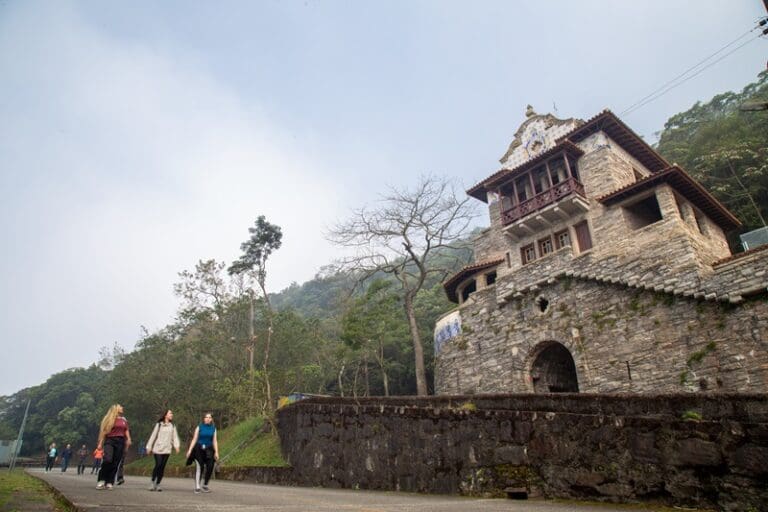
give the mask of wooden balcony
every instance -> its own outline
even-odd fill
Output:
[[[580,211],[588,211],[588,204],[583,185],[573,177],[569,177],[564,181],[521,203],[501,212],[501,222],[508,234],[516,237],[523,236],[561,221],[565,221],[572,215]]]

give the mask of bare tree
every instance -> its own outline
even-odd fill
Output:
[[[370,209],[364,207],[354,211],[349,219],[338,224],[329,231],[328,238],[335,244],[354,249],[354,254],[339,261],[343,269],[355,272],[364,280],[380,272],[392,275],[398,281],[414,350],[417,391],[419,395],[428,395],[425,371],[423,347],[416,318],[414,303],[417,293],[421,290],[430,274],[439,273],[445,274],[447,269],[432,265],[437,250],[443,248],[455,248],[451,244],[460,240],[475,216],[475,211],[468,197],[461,199],[457,197],[453,183],[446,179],[432,176],[422,176],[413,190],[405,190],[391,187],[381,199],[378,207]]]

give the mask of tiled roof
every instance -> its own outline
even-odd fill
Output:
[[[724,206],[684,171],[679,167],[675,165],[653,174],[601,197],[596,200],[606,205],[612,205],[654,187],[660,183],[667,183],[689,200],[721,227],[726,232],[741,226],[740,221]]]
[[[713,267],[717,266],[737,260],[754,254],[759,252],[768,250],[768,245],[762,245],[749,250],[734,254],[730,256],[717,261],[713,263]]]
[[[652,172],[661,171],[671,165],[639,136],[614,114],[610,110],[606,109],[557,140],[569,140],[575,143],[580,142],[591,135],[599,131],[603,131],[612,139],[626,150]]]
[[[496,258],[479,262],[463,267],[459,272],[455,274],[443,283],[443,286],[449,299],[453,302],[458,303],[458,298],[456,291],[457,286],[469,276],[473,274],[499,264],[506,260],[503,258]]]

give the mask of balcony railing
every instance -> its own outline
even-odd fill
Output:
[[[513,222],[556,202],[569,195],[574,194],[578,194],[585,198],[584,188],[582,184],[573,177],[569,177],[564,181],[548,189],[533,197],[501,212],[502,225],[507,225]]]

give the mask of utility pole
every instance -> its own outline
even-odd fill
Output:
[[[10,463],[9,467],[9,471],[12,471],[14,469],[23,438],[23,434],[28,414],[29,408],[31,403],[31,399],[29,399],[26,407],[25,412],[21,426],[19,432],[18,437],[14,446],[13,453]]]

